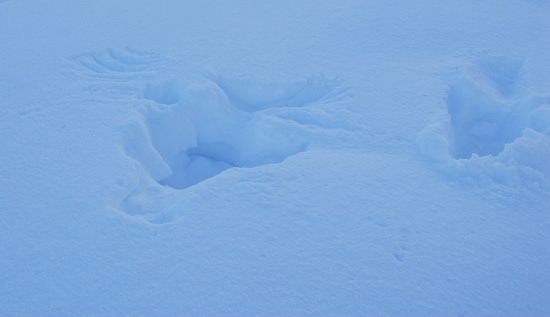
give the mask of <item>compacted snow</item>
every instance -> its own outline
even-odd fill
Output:
[[[0,0],[0,309],[0,315],[477,315],[550,315],[550,1],[531,0],[443,1],[175,1],[76,1]]]

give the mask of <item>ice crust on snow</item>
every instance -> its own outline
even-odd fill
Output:
[[[547,183],[550,179],[550,104],[550,96],[532,95],[524,85],[522,61],[500,57],[485,59],[470,63],[463,68],[449,86],[446,99],[446,113],[442,114],[440,120],[422,131],[418,139],[421,152],[427,157],[439,163],[439,167],[454,178],[489,178],[498,183],[511,185],[526,181],[533,181]]]

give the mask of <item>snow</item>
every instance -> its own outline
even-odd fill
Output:
[[[550,304],[550,216],[550,2],[533,0],[441,1],[240,1],[72,1],[0,0],[0,247],[0,314],[8,315],[549,315]]]
[[[550,95],[531,94],[522,77],[522,63],[503,58],[486,59],[467,66],[464,72],[449,87],[446,103],[448,112],[440,123],[427,127],[421,134],[419,138],[420,147],[425,155],[433,160],[446,162],[448,168],[460,170],[460,176],[479,177],[489,176],[494,182],[511,185],[525,180],[542,183],[548,187],[548,176],[550,145],[548,135],[550,124],[547,113],[550,102]]]

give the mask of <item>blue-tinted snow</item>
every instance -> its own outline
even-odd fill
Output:
[[[9,1],[0,2],[0,315],[548,315],[550,311],[549,230],[550,190],[550,4],[545,1],[527,0],[441,2],[365,1],[190,2],[186,1]]]

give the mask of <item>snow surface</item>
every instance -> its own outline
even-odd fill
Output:
[[[550,1],[540,0],[437,1],[433,0],[253,1],[0,0],[0,309],[0,315],[491,315],[541,316],[550,314]]]

